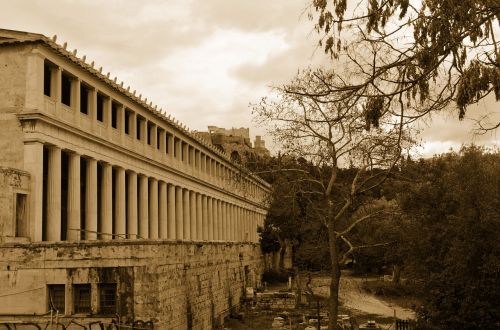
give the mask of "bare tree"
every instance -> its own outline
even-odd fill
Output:
[[[330,329],[334,329],[337,323],[339,288],[342,266],[353,251],[367,246],[355,246],[348,236],[358,224],[383,215],[384,210],[371,210],[369,193],[381,185],[397,166],[404,148],[408,147],[410,142],[404,131],[404,101],[391,105],[383,99],[364,97],[349,97],[349,91],[340,99],[335,95],[323,92],[333,84],[342,84],[342,79],[333,73],[320,70],[306,70],[297,76],[295,80],[286,86],[274,88],[272,95],[262,100],[254,109],[258,121],[268,126],[270,132],[286,153],[312,162],[321,173],[308,179],[308,185],[317,187],[312,191],[321,195],[318,216],[322,217],[328,230],[329,250],[331,265],[330,308]],[[343,166],[352,168],[355,173],[350,181],[348,189],[339,184],[339,171]],[[389,109],[374,117],[370,116],[373,109]]]

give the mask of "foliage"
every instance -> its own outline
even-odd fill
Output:
[[[271,270],[267,270],[263,273],[262,277],[262,281],[267,283],[270,284],[283,283],[287,283],[288,281],[289,276],[291,276],[291,273],[285,271]]]
[[[420,318],[426,325],[436,329],[496,329],[500,320],[500,313],[497,307],[500,296],[499,280],[500,276],[500,245],[498,241],[500,234],[500,153],[489,154],[474,145],[463,149],[459,154],[447,154],[419,164],[420,182],[401,193],[401,204],[405,219],[401,228],[402,242],[399,253],[405,256],[405,265],[409,272],[421,280],[423,292],[427,292],[425,306],[420,313]]]
[[[500,98],[500,71],[499,30],[500,6],[498,0],[360,0],[356,1],[338,0],[312,0],[310,16],[316,23],[316,29],[320,35],[320,46],[342,65],[349,63],[349,70],[343,76],[343,82],[330,85],[327,92],[340,98],[347,92],[361,97],[370,93],[372,101],[367,102],[367,116],[375,126],[381,111],[389,111],[383,105],[394,101],[407,102],[413,113],[407,113],[410,120],[436,110],[441,110],[451,102],[455,102],[460,120],[464,117],[468,106],[491,93],[495,95],[497,102]],[[487,130],[498,128],[500,123],[479,122],[480,127]]]

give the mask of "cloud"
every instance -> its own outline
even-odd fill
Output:
[[[185,0],[181,1],[151,0],[146,2],[115,0],[62,0],[0,0],[0,27],[40,33],[49,36],[57,34],[59,43],[67,41],[69,49],[78,48],[78,56],[87,55],[88,61],[95,61],[96,65],[125,83],[193,129],[201,130],[210,125],[231,127],[250,126],[252,135],[265,133],[264,129],[253,122],[248,104],[256,102],[270,92],[268,86],[286,82],[296,74],[297,70],[312,65],[332,65],[320,49],[316,49],[317,36],[313,30],[313,23],[307,19],[307,3],[302,0],[248,1],[220,0]],[[496,143],[497,135],[474,136],[469,133],[473,127],[473,120],[458,122],[457,116],[434,115],[429,126],[421,125],[424,142],[445,148],[446,143],[460,144],[472,140],[478,143]],[[477,110],[471,109],[467,114],[478,116],[486,110],[495,108],[497,103],[488,99]],[[272,145],[271,138],[266,136],[268,145]]]

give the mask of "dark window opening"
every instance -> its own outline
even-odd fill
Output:
[[[141,117],[137,116],[136,119],[136,136],[137,140],[141,140],[142,136],[141,138],[142,125],[142,121]]]
[[[88,87],[86,85],[82,84],[80,84],[80,112],[84,114],[88,114],[89,112],[89,101],[88,103],[90,91]]]
[[[117,287],[114,283],[112,284],[99,284],[100,306],[100,314],[110,314],[114,315],[117,311]]]
[[[184,148],[184,142],[180,141],[181,157],[180,157],[182,162],[184,162],[186,156],[187,158],[187,155],[185,155]]]
[[[116,103],[112,102],[111,113],[111,126],[116,129],[118,125],[117,126],[118,120],[118,106]]]
[[[15,232],[16,237],[28,237],[29,235],[28,231],[27,214],[26,206],[27,196],[26,194],[16,193],[16,206],[15,210],[16,220],[16,234]]]
[[[71,106],[71,92],[72,78],[67,75],[63,73],[62,72],[61,79],[61,102],[67,106]]]
[[[100,94],[98,92],[97,97],[97,107],[96,112],[97,116],[97,120],[103,122],[104,120],[104,97]]]
[[[130,133],[130,129],[132,113],[130,110],[125,110],[125,116],[124,129],[125,133],[129,135]]]
[[[148,123],[147,126],[147,144],[150,145],[152,144],[153,134],[154,128],[154,124]]]
[[[50,98],[51,94],[52,74],[52,72],[51,68],[49,64],[45,62],[44,65],[44,95],[49,96]]]
[[[90,284],[74,284],[73,287],[73,295],[74,313],[91,313],[91,288]]]
[[[156,139],[157,149],[160,149],[161,141],[161,130],[159,129],[157,129],[156,135]]]
[[[60,313],[58,314],[64,314],[65,312],[65,285],[63,284],[51,284],[53,285],[48,285],[48,310],[51,311],[56,311]]]
[[[169,145],[169,141],[172,137],[169,134],[165,134],[165,151],[168,155],[169,154],[172,152],[169,148],[170,147]]]
[[[174,148],[173,153],[175,158],[179,157],[178,156],[177,149],[177,147],[180,142],[179,140],[174,138],[174,143],[173,148],[174,146],[173,150]]]

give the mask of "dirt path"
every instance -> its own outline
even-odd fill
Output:
[[[380,299],[374,295],[364,291],[361,286],[361,279],[353,277],[343,273],[341,280],[340,287],[340,300],[342,305],[350,309],[354,309],[367,314],[374,314],[386,317],[394,317],[394,309],[396,312],[396,316],[401,319],[411,319],[415,318],[414,312],[408,309],[405,309],[397,305],[392,305]],[[329,296],[329,278],[314,278],[312,283],[314,293],[324,296]]]

